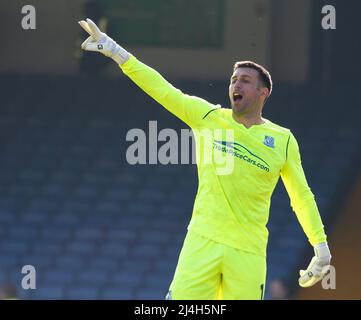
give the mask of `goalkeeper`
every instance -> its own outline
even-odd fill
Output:
[[[212,129],[233,130],[234,136],[231,141],[214,139],[212,148],[207,149],[207,145],[196,143],[199,184],[192,215],[188,230],[179,258],[175,273],[166,298],[199,300],[222,299],[263,299],[266,275],[266,252],[268,233],[266,226],[268,219],[271,196],[280,175],[290,198],[292,207],[309,241],[313,247],[315,254],[306,271],[300,270],[299,286],[310,287],[322,279],[329,267],[331,258],[324,229],[313,194],[308,185],[302,167],[298,144],[290,130],[282,127],[262,117],[262,109],[272,90],[271,76],[265,68],[251,61],[242,61],[235,64],[229,87],[229,95],[232,108],[228,109],[214,105],[200,98],[185,94],[168,83],[158,72],[139,61],[107,35],[101,32],[91,19],[78,22],[90,36],[82,43],[82,49],[99,52],[113,59],[127,76],[150,96],[193,129],[195,136],[200,134],[198,129]],[[205,152],[226,153],[228,157],[234,157],[234,167],[231,173],[226,175],[218,174],[215,165],[202,163],[197,156]]]

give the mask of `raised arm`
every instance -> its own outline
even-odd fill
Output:
[[[297,217],[297,218],[314,249],[315,255],[312,259],[306,271],[300,269],[300,275],[299,284],[303,287],[309,287],[320,281],[328,270],[331,257],[327,243],[327,239],[322,221],[318,209],[314,196],[307,182],[302,165],[298,144],[292,133],[290,133],[286,154],[287,154],[287,159],[284,166],[281,171],[281,177],[290,198],[292,207]]]
[[[78,22],[82,27],[90,36],[85,40],[81,46],[83,50],[100,52],[106,56],[112,58],[120,67],[126,75],[150,96],[172,113],[193,128],[201,126],[203,117],[211,110],[218,107],[200,98],[182,93],[182,91],[174,87],[167,81],[155,70],[136,59],[133,55],[128,52],[107,35],[99,30],[95,23],[89,19]]]

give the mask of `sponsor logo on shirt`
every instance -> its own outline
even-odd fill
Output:
[[[236,157],[249,163],[250,164],[255,166],[267,172],[271,171],[270,170],[270,167],[268,163],[260,157],[255,154],[249,150],[249,149],[238,143],[234,142],[223,141],[219,141],[215,140],[213,146],[214,149],[227,153],[231,154]]]

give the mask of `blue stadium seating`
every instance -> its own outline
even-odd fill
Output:
[[[141,128],[147,133],[149,120],[158,120],[158,129],[169,127],[178,130],[187,127],[127,81],[92,79],[87,85],[75,78],[48,78],[36,77],[24,85],[23,80],[15,78],[0,79],[3,89],[3,105],[0,111],[0,140],[2,147],[0,166],[0,283],[13,281],[19,289],[19,297],[25,299],[163,299],[168,290],[191,215],[194,197],[197,190],[197,178],[195,165],[129,165],[126,161],[126,151],[130,143],[124,140],[128,129]],[[325,100],[323,94],[311,88],[294,88],[280,86],[265,107],[265,116],[275,122],[291,128],[299,142],[305,171],[325,222],[332,218],[331,203],[344,191],[339,188],[349,175],[349,168],[358,156],[361,134],[358,126],[361,108],[355,103],[337,98]],[[290,286],[297,282],[297,270],[305,264],[304,255],[313,252],[290,207],[290,201],[280,181],[273,195],[269,223],[268,280],[281,279]],[[215,83],[211,92],[199,82],[178,83],[187,92],[202,96],[215,103],[227,104],[224,84]],[[21,266],[31,264],[37,268],[37,290],[21,290]],[[353,120],[330,111],[340,101],[352,108]],[[92,82],[107,92],[97,103],[88,97]],[[20,96],[13,88],[23,86],[24,91]],[[310,101],[318,102],[319,110],[315,110]],[[28,107],[28,99],[39,102]]]

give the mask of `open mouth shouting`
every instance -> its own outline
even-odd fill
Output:
[[[233,101],[235,102],[239,102],[243,99],[243,95],[237,92],[234,92],[233,95]]]

